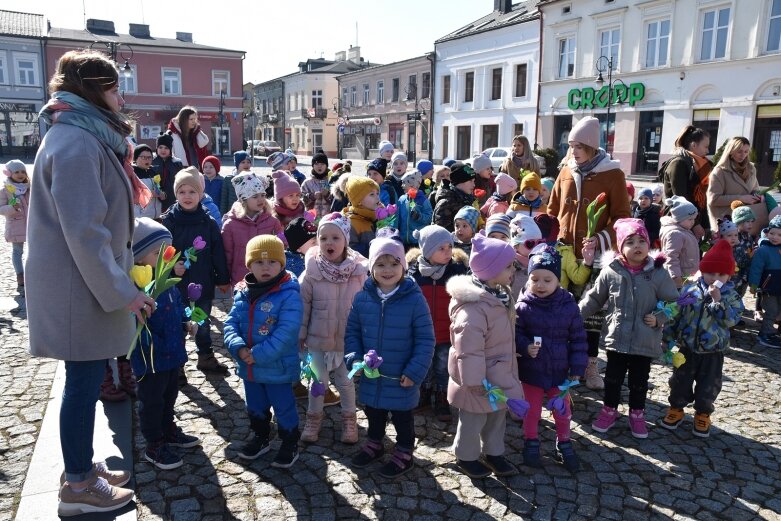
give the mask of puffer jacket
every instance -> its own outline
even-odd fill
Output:
[[[671,277],[688,277],[699,271],[700,252],[697,239],[692,231],[682,227],[667,215],[661,219],[661,242],[662,250],[666,257],[665,266]]]
[[[0,188],[0,215],[5,216],[5,240],[8,242],[26,242],[27,220],[30,193],[29,188],[23,196],[16,195],[19,206],[19,211],[9,204],[11,195],[5,187]]]
[[[319,219],[329,213],[333,200],[333,196],[330,190],[330,184],[326,175],[322,180],[313,176],[305,180],[301,186],[302,198],[307,209],[314,209],[316,213],[316,218]]]
[[[356,294],[361,291],[368,276],[368,259],[350,249],[347,254],[353,257],[354,266],[349,278],[344,283],[335,283],[325,277],[317,262],[318,248],[312,248],[306,258],[306,268],[300,279],[301,293],[304,309],[303,319],[299,333],[299,340],[304,342],[309,351],[344,351],[344,339],[347,320],[352,302]]]
[[[510,194],[500,195],[495,193],[490,196],[480,209],[482,216],[486,219],[492,215],[497,214],[504,214],[509,210],[510,202],[509,203]]]
[[[419,402],[419,388],[428,371],[433,358],[434,336],[431,315],[421,290],[410,277],[404,277],[395,293],[384,302],[379,296],[373,278],[367,279],[362,290],[355,297],[349,314],[345,338],[345,353],[355,353],[354,361],[360,361],[368,351],[373,349],[384,359],[379,371],[382,376],[373,380],[362,374],[360,381],[358,401],[368,406],[380,409],[404,411],[413,409]],[[415,383],[410,387],[401,387],[399,380],[403,374]]]
[[[407,253],[406,258],[409,266],[408,273],[415,281],[421,289],[431,312],[435,335],[436,344],[450,343],[450,322],[449,307],[451,299],[446,290],[447,281],[452,277],[467,274],[469,267],[469,257],[462,250],[454,249],[449,263],[440,279],[436,280],[421,274],[417,259],[421,254],[420,249],[414,248]]]
[[[240,203],[237,201],[226,216],[222,228],[222,238],[225,249],[225,254],[230,273],[231,284],[234,285],[241,281],[249,271],[245,263],[246,246],[250,239],[259,235],[273,235],[279,237],[283,232],[281,224],[271,213],[267,202],[265,210],[257,215],[254,220],[245,215]]]
[[[454,231],[454,219],[457,212],[464,206],[474,206],[479,212],[479,206],[476,205],[476,199],[474,195],[463,192],[455,187],[447,180],[443,180],[442,185],[438,191],[436,197],[436,203],[433,215],[433,224],[437,224],[445,228],[449,231]]]
[[[187,360],[187,354],[185,346],[185,326],[187,319],[185,312],[185,304],[177,287],[173,287],[158,296],[156,300],[157,308],[147,321],[147,328],[143,329],[130,359],[135,376],[141,378],[148,373],[157,373],[177,369],[185,364]]]
[[[376,211],[360,207],[348,206],[344,212],[351,225],[349,247],[356,251],[365,257],[368,257],[369,243],[376,237]]]
[[[608,304],[605,321],[602,326],[600,346],[608,350],[634,355],[656,358],[661,354],[662,329],[666,321],[666,316],[662,310],[657,309],[658,301],[673,302],[678,298],[678,292],[675,284],[663,266],[665,259],[663,255],[649,256],[641,272],[633,275],[616,256],[612,259],[605,259],[606,266],[601,269],[592,288],[586,292],[579,303],[579,307],[584,320],[601,310],[604,304]],[[657,320],[657,327],[651,328],[642,321],[646,314],[654,314]]]
[[[763,292],[772,295],[781,295],[781,245],[774,245],[765,237],[759,240],[759,245],[754,251],[749,270],[748,281],[749,285],[753,287],[760,287]]]
[[[513,197],[509,205],[509,208],[506,213],[512,217],[519,215],[528,215],[533,217],[542,214],[548,213],[546,204],[541,202],[538,207],[534,208],[524,199],[522,193],[518,192]]]
[[[580,286],[584,285],[590,278],[592,271],[592,267],[584,265],[582,259],[578,260],[573,247],[559,242],[555,246],[561,257],[561,274],[560,283],[561,287],[569,290],[571,285]]]
[[[476,391],[470,388],[483,388],[483,380],[487,379],[489,383],[502,389],[509,399],[523,399],[523,393],[518,376],[518,368],[515,350],[514,309],[509,309],[494,295],[473,283],[470,275],[452,277],[446,286],[451,298],[450,310],[452,347],[449,352],[448,363],[449,380],[448,385],[448,401],[457,408],[474,413],[489,413],[493,411],[485,391]],[[505,403],[495,403],[499,410],[506,408]]]
[[[430,203],[422,190],[418,190],[414,200],[415,208],[411,207],[411,202],[408,194],[404,194],[398,199],[397,206],[397,219],[399,232],[401,236],[402,242],[406,245],[417,245],[418,241],[413,235],[414,230],[420,230],[426,226],[431,224],[432,220],[433,210]],[[413,213],[413,210],[417,214],[417,218]]]
[[[389,173],[386,177],[385,181],[382,183],[380,193],[380,201],[386,206],[397,203],[400,197],[405,193],[401,182],[401,178],[397,177],[392,173]]]
[[[577,303],[568,291],[560,287],[550,296],[541,298],[529,292],[524,293],[516,306],[516,351],[519,356],[519,379],[523,382],[540,388],[547,389],[560,385],[570,376],[583,376],[588,361],[586,333]],[[528,346],[534,342],[534,337],[540,337],[543,342],[536,358],[529,357]]]
[[[289,271],[287,275],[276,286],[263,295],[251,302],[249,289],[245,287],[235,292],[234,303],[224,325],[224,345],[236,361],[238,376],[245,380],[268,384],[277,384],[292,383],[298,381],[300,374],[300,366],[298,354],[298,333],[303,313],[303,306],[299,291],[299,283]],[[250,367],[239,357],[238,352],[242,347],[249,347],[255,362]],[[246,279],[248,284],[256,282],[251,273]]]

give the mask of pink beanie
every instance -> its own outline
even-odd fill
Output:
[[[575,142],[588,146],[594,149],[598,149],[600,144],[600,125],[598,119],[591,116],[583,117],[571,130],[568,138],[568,142],[571,146]]]
[[[403,243],[395,239],[382,237],[384,238],[376,238],[370,242],[369,253],[369,270],[373,270],[374,265],[379,258],[384,255],[390,255],[400,262],[403,270],[407,270],[407,265]]]
[[[496,239],[486,237],[481,234],[477,234],[472,240],[472,250],[469,262],[469,266],[473,273],[479,280],[486,281],[493,279],[499,275],[515,258],[515,252],[512,246],[506,242]]]
[[[616,221],[614,225],[619,253],[626,239],[632,235],[639,235],[644,238],[646,242],[650,245],[649,235],[644,223],[641,219],[633,218],[621,218]]]
[[[512,177],[505,173],[499,173],[494,179],[496,186],[496,190],[499,195],[503,195],[507,194],[516,190],[518,185],[516,181]]]
[[[281,201],[284,197],[292,194],[301,192],[301,187],[286,171],[276,170],[272,175],[274,186],[274,196],[277,201]]]

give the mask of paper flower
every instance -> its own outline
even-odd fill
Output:
[[[474,193],[475,197],[480,198],[486,196],[486,191],[482,189],[474,189]]]
[[[501,388],[490,383],[487,379],[483,379],[482,383],[486,391],[486,395],[492,410],[497,411],[498,409],[497,403],[506,403],[508,409],[514,414],[520,418],[524,418],[529,409],[529,404],[525,400],[517,399],[509,399]]]
[[[153,275],[152,265],[134,265],[130,271],[130,276],[136,286],[143,290],[151,283]]]
[[[324,396],[326,392],[326,387],[324,383],[320,382],[315,382],[311,384],[310,392],[311,396],[316,398],[317,397]]]
[[[561,392],[555,397],[550,399],[546,404],[546,408],[559,415],[562,416],[566,414],[566,408],[568,401],[572,400],[570,392],[571,388],[579,384],[579,379],[572,380],[566,379],[561,385],[557,386]]]
[[[8,205],[12,206],[16,205],[18,202],[18,198],[15,196],[16,192],[16,187],[11,184],[7,184],[6,183],[5,188],[9,193],[11,196],[8,201]]]
[[[206,247],[206,243],[201,236],[197,236],[194,240],[193,243],[193,247],[197,250],[201,250],[205,248]]]
[[[417,196],[418,190],[414,188],[410,188],[407,192],[410,212],[416,208],[417,204],[415,203],[415,199]]]
[[[202,285],[194,283],[190,283],[187,288],[188,300],[195,301],[199,300],[202,294]]]
[[[358,371],[363,370],[364,375],[368,378],[377,378],[381,376],[378,369],[383,362],[383,358],[373,349],[371,349],[363,356],[363,361],[353,364],[352,369],[348,375],[348,378],[352,378]]]
[[[677,298],[675,302],[667,303],[661,300],[657,302],[656,309],[662,311],[669,320],[677,317],[680,312],[680,308],[691,305],[697,302],[697,296],[691,291],[686,291]]]
[[[158,175],[156,175],[152,178],[154,191],[159,195],[162,191],[160,184],[161,182],[161,177],[158,173]]]
[[[677,369],[686,362],[685,354],[681,353],[679,347],[673,345],[672,340],[668,344],[667,348],[664,352],[664,360],[666,364],[671,365]]]
[[[672,353],[672,363],[673,367],[677,369],[678,368],[686,362],[686,359],[684,355],[679,351]]]
[[[375,211],[376,219],[377,217],[376,228],[378,230],[387,227],[395,227],[396,220],[395,216],[397,209],[396,205],[392,204],[385,207],[378,207]]]
[[[196,253],[202,250],[206,247],[206,243],[201,236],[197,236],[193,241],[193,245],[189,248],[184,251],[184,256],[185,258],[184,265],[186,269],[190,268],[192,262],[196,262],[197,258]]]
[[[588,205],[586,210],[587,220],[587,232],[586,237],[589,238],[593,236],[596,230],[597,222],[607,207],[606,203],[607,199],[606,193],[603,192],[598,195],[596,199]]]
[[[519,399],[508,399],[506,403],[509,410],[515,415],[520,418],[524,418],[526,415],[530,407],[529,403],[527,401]]]

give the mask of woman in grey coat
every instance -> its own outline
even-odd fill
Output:
[[[93,436],[96,404],[107,359],[126,353],[134,331],[133,314],[140,320],[154,311],[154,301],[136,288],[128,275],[133,262],[131,247],[134,224],[133,202],[145,205],[152,196],[130,167],[132,147],[127,139],[132,128],[119,110],[123,101],[118,92],[118,72],[114,63],[98,52],[71,51],[61,57],[49,86],[53,96],[40,113],[51,126],[38,150],[32,180],[28,224],[29,252],[25,268],[28,278],[26,288],[30,349],[31,355],[64,360],[66,375],[60,415],[60,438],[65,470],[58,512],[62,516],[121,508],[133,499],[133,491],[119,487],[129,481],[130,473],[109,471],[103,463],[93,463]]]

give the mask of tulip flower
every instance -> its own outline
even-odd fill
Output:
[[[148,265],[136,265],[131,268],[130,272],[130,276],[136,286],[143,290],[151,283],[153,275],[152,266]]]
[[[520,418],[524,418],[529,410],[529,403],[524,400],[518,399],[509,399],[501,388],[490,383],[487,379],[483,379],[482,383],[486,391],[486,395],[492,410],[497,411],[498,409],[497,403],[506,403],[507,408],[514,414]]]
[[[556,396],[547,402],[546,408],[556,413],[561,416],[564,416],[566,413],[566,402],[564,397],[560,396]]]
[[[205,248],[207,243],[203,240],[202,236],[198,236],[194,239],[193,243],[193,247],[197,250],[201,250]]]
[[[324,383],[318,381],[313,383],[312,384],[310,390],[311,396],[316,398],[317,397],[324,396],[326,392],[326,387]]]
[[[373,369],[377,369],[383,363],[383,359],[373,348],[366,353],[363,358],[365,363],[369,368]]]
[[[475,197],[480,198],[484,197],[486,195],[486,191],[482,189],[474,189],[474,193]]]
[[[364,374],[367,378],[377,378],[381,376],[378,369],[383,362],[383,358],[379,356],[376,350],[372,349],[365,354],[362,362],[354,363],[352,369],[348,375],[348,378],[352,378],[358,371],[363,370]]]
[[[172,246],[167,246],[163,253],[163,260],[167,263],[171,261],[177,253],[175,248]]]
[[[16,191],[16,187],[11,184],[7,184],[6,183],[5,188],[9,193],[11,196],[8,201],[9,206],[13,206],[18,203],[18,199],[15,195]]]
[[[672,353],[672,363],[673,367],[677,369],[678,368],[686,362],[686,359],[684,355],[679,351]]]
[[[598,195],[596,199],[588,205],[586,210],[587,220],[587,232],[586,237],[589,238],[593,236],[596,231],[597,222],[607,207],[607,198],[606,193],[603,192]]]
[[[418,190],[414,188],[410,188],[407,193],[409,200],[413,202],[416,197],[418,192]]]
[[[189,283],[187,289],[188,299],[191,301],[195,301],[199,300],[202,294],[202,285],[194,283]]]
[[[506,403],[509,410],[515,415],[520,418],[525,418],[526,415],[530,407],[529,403],[527,401],[519,399],[508,399]]]
[[[154,183],[159,185],[159,184],[161,181],[161,176],[159,175],[155,175],[153,178]]]

